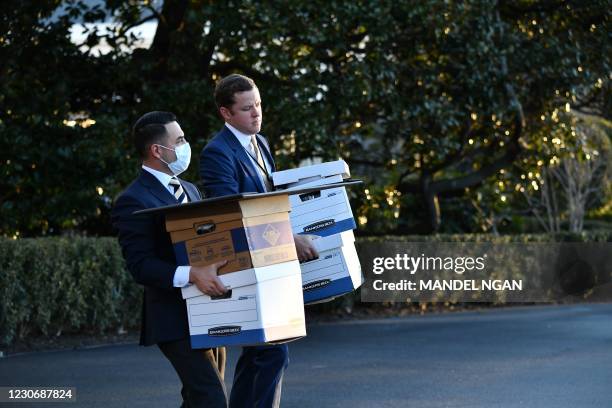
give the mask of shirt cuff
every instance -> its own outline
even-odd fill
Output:
[[[186,286],[189,282],[189,278],[190,266],[178,266],[175,272],[173,280],[173,286],[176,287],[182,287]]]

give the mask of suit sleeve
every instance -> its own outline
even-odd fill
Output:
[[[208,146],[202,151],[200,159],[200,176],[202,180],[206,196],[210,198],[241,193],[240,192],[239,184],[237,179],[235,166],[230,157],[218,148]]]
[[[187,193],[190,198],[194,197],[198,200],[202,200],[202,194],[200,190],[197,185],[194,184],[181,179],[180,180]]]
[[[134,197],[122,194],[117,200],[113,209],[112,216],[113,225],[118,232],[119,241],[127,267],[137,283],[164,289],[172,289],[174,274],[177,266],[160,258],[156,254],[155,238],[156,232],[155,215],[132,215],[134,211],[141,210],[146,208],[141,202]]]

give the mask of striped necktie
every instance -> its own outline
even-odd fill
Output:
[[[175,197],[179,203],[187,203],[188,199],[186,194],[178,179],[176,177],[172,177],[169,182],[170,186],[173,188]]]
[[[269,176],[266,168],[264,162],[262,155],[257,142],[256,135],[251,135],[250,149],[253,153],[256,160],[259,166],[258,170],[262,176],[266,191],[272,191],[274,190],[269,180]]]

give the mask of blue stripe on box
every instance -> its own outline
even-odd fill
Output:
[[[234,252],[238,253],[249,250],[248,242],[246,236],[245,229],[241,227],[242,228],[238,228],[231,230],[232,244],[234,248]]]
[[[174,244],[174,251],[177,264],[178,265],[189,265],[189,261],[188,257],[185,242],[187,241],[183,241]]]
[[[334,281],[323,287],[306,291],[303,292],[304,298],[304,303],[306,304],[311,302],[320,301],[324,299],[336,297],[354,291],[353,283],[351,277],[345,277]]]
[[[205,348],[225,346],[252,345],[265,343],[265,334],[263,329],[255,329],[251,330],[246,330],[236,334],[213,336],[205,334],[194,335],[190,336],[191,344],[192,348],[196,349]]]
[[[332,226],[320,230],[309,232],[300,232],[299,235],[315,235],[323,237],[334,235],[345,231],[352,230],[356,228],[356,224],[354,218],[352,217],[347,219],[335,222]]]

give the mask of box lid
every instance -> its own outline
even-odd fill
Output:
[[[336,175],[342,175],[343,178],[350,178],[350,172],[347,163],[343,160],[336,160],[338,161],[329,162],[287,170],[275,172],[272,173],[273,182],[275,186],[280,186],[298,182],[301,180],[308,179],[323,178]]]
[[[286,196],[277,195],[257,198],[252,200],[232,201],[225,203],[212,203],[207,206],[202,207],[186,208],[181,212],[175,211],[166,215],[166,230],[169,232],[174,231],[191,229],[201,224],[220,224],[241,219],[245,219],[282,212],[290,212],[289,202]]]
[[[348,230],[340,233],[329,236],[323,237],[317,237],[313,239],[312,243],[316,250],[320,253],[328,250],[345,246],[350,245],[354,245],[355,239],[354,234],[352,230]]]
[[[327,185],[328,184],[339,183],[343,182],[342,175],[332,175],[334,176],[323,177],[325,178],[317,177],[304,179],[296,183],[291,184],[287,186],[287,190],[290,191],[296,190],[302,188],[317,186]]]

